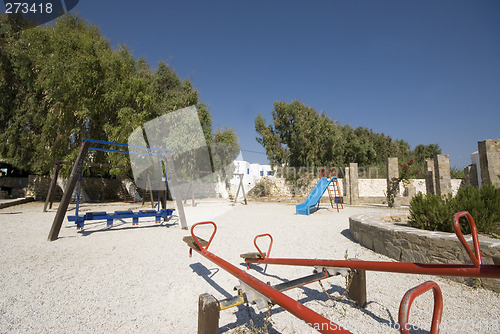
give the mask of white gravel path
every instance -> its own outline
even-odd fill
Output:
[[[234,294],[233,287],[239,284],[237,279],[196,253],[189,259],[188,248],[181,239],[189,233],[178,226],[159,226],[150,220],[133,229],[130,223],[104,230],[105,223],[88,224],[85,233],[77,233],[73,224],[65,222],[57,242],[46,242],[55,211],[42,213],[43,203],[30,203],[0,210],[0,333],[197,333],[197,303],[199,294],[210,293],[220,300]],[[186,207],[189,225],[197,221],[214,220],[219,229],[209,250],[243,269],[240,253],[254,251],[253,239],[256,234],[271,233],[274,238],[273,257],[327,258],[343,259],[347,250],[348,256],[366,260],[394,261],[365,248],[349,239],[348,216],[384,210],[389,214],[394,211],[373,207],[347,207],[339,213],[325,207],[310,216],[296,216],[294,205],[275,203],[254,203],[232,206],[225,202],[205,201],[194,208]],[[485,290],[472,288],[442,278],[430,276],[367,272],[367,308],[362,310],[347,300],[331,302],[316,283],[286,293],[312,309],[355,333],[396,333],[399,303],[406,290],[428,280],[437,281],[443,292],[444,304],[442,333],[500,333],[500,294]],[[258,321],[264,319],[265,313],[242,306],[221,312],[220,333],[242,332],[249,319],[249,314]],[[272,310],[270,333],[318,333],[314,329],[276,305]],[[258,278],[273,284],[311,274],[311,268],[268,265],[249,271]],[[428,292],[414,301],[410,317],[411,323],[423,327],[412,333],[428,333],[432,313],[432,293]],[[345,282],[340,276],[323,281],[325,288],[335,296],[344,290]],[[132,205],[119,203],[112,206],[83,205],[82,210],[102,211],[127,208]],[[199,235],[207,234],[210,229],[200,226]]]

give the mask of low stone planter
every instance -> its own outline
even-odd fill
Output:
[[[381,219],[382,215],[371,214],[371,215],[362,214],[350,217],[350,232],[353,238],[362,245],[374,251],[402,262],[439,263],[471,263],[466,251],[454,233],[429,231],[383,222]],[[491,238],[479,237],[482,260],[484,264],[494,264],[493,257],[500,253],[500,240]],[[452,277],[447,277],[453,280],[465,283],[471,286],[480,286],[500,293],[500,279],[487,279]],[[472,246],[472,236],[464,236],[468,243]]]

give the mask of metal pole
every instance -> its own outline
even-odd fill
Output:
[[[472,265],[462,264],[445,264],[394,262],[369,261],[353,260],[338,260],[316,259],[301,259],[279,258],[272,258],[256,259],[246,258],[245,263],[258,263],[283,265],[306,266],[337,267],[349,268],[357,270],[363,270],[387,272],[414,274],[436,275],[445,276],[473,277],[486,278],[500,278],[500,266],[496,265],[485,265],[483,264],[478,267]]]

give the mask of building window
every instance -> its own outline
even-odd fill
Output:
[[[251,169],[247,168],[247,174],[250,174],[250,170]]]
[[[263,177],[263,171],[260,171],[260,176]]]

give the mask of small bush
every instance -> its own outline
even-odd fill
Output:
[[[276,186],[274,181],[273,180],[266,177],[262,177],[249,192],[249,196],[256,197],[264,197],[271,196],[273,190]]]
[[[408,226],[429,230],[449,232],[453,232],[452,218],[455,213],[462,211],[468,211],[474,219],[478,232],[485,233],[492,235],[498,235],[500,232],[499,221],[500,223],[500,189],[496,188],[491,185],[485,185],[479,190],[471,186],[460,188],[455,197],[449,196],[442,197],[431,194],[423,195],[419,193],[410,201],[410,218],[408,222]],[[470,228],[465,218],[461,218],[460,225],[463,233],[470,233]]]
[[[408,221],[408,226],[414,227],[427,230],[449,232],[453,232],[452,219],[454,213],[455,213],[453,208],[450,204],[452,197],[450,196],[443,197],[432,194],[423,195],[420,191],[416,196],[414,196],[410,203],[410,217]]]

